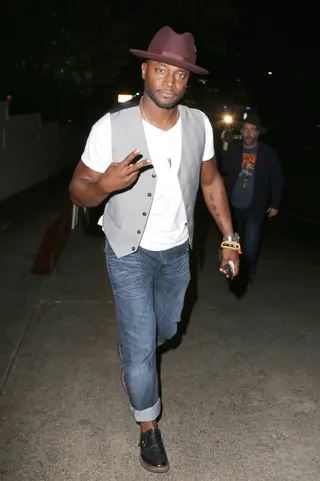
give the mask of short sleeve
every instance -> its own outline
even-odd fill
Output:
[[[204,153],[203,157],[203,161],[205,161],[209,160],[213,158],[215,153],[214,146],[213,130],[210,122],[207,116],[202,112],[201,113],[202,115],[204,120],[205,132],[205,136],[206,136]]]
[[[81,159],[84,164],[91,169],[102,174],[108,168],[112,161],[112,150],[111,123],[110,114],[108,113],[94,124],[88,137],[86,143]]]

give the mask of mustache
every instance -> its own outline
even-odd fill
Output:
[[[167,89],[157,89],[156,92],[164,93],[177,96],[177,93],[171,90]]]

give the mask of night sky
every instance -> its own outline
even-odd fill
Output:
[[[235,2],[240,23],[234,41],[238,44],[242,54],[242,63],[243,71],[249,82],[251,71],[254,78],[270,70],[273,72],[276,85],[279,80],[279,87],[283,87],[299,74],[301,81],[300,87],[302,92],[304,84],[308,84],[310,80],[310,75],[318,74],[317,81],[319,81],[319,50],[317,18],[315,14],[315,7],[311,7],[308,1],[293,6],[293,2],[282,2],[271,0],[266,3],[258,3],[253,1]],[[300,96],[299,88],[295,96]]]

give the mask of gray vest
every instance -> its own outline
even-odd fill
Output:
[[[103,228],[109,242],[117,257],[125,256],[136,251],[141,241],[151,207],[157,179],[155,169],[150,165],[143,169],[134,185],[125,191],[115,193],[111,195],[106,205],[103,218]],[[189,239],[190,245],[192,245],[194,226],[194,210],[197,193],[199,186],[200,172],[205,146],[205,132],[203,116],[199,110],[188,108],[184,106],[179,106],[179,110],[182,124],[182,153],[178,177],[187,216]],[[143,159],[150,158],[147,145],[139,106],[134,106],[111,114],[112,150],[113,161],[120,162],[135,149],[140,148]]]

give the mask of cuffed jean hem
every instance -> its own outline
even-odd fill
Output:
[[[159,397],[158,400],[155,405],[151,407],[141,411],[137,410],[131,406],[130,407],[136,421],[137,422],[148,422],[156,420],[160,414],[161,408],[161,401]]]

